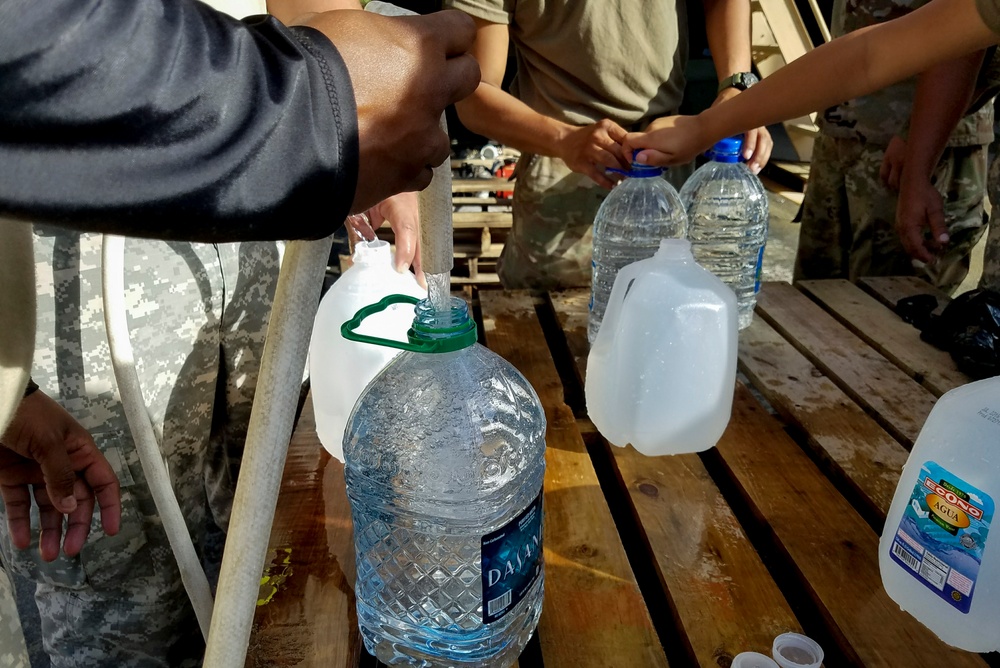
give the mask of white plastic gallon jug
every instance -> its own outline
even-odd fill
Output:
[[[715,446],[730,418],[735,382],[738,331],[736,296],[729,287],[694,261],[688,240],[664,239],[654,257],[628,265],[618,272],[599,333],[589,356],[585,388],[589,416],[604,436],[614,445],[624,446],[630,443],[640,452],[649,456],[697,452]]]
[[[426,291],[420,287],[412,273],[397,273],[393,266],[393,258],[388,242],[377,240],[369,242],[359,242],[355,247],[352,266],[332,285],[321,301],[315,320],[310,344],[309,369],[318,436],[325,449],[343,462],[343,435],[348,418],[363,390],[379,371],[401,351],[392,348],[368,345],[344,339],[340,332],[342,324],[353,317],[358,310],[391,294],[404,294],[420,298],[426,297]],[[414,317],[413,306],[398,304],[365,321],[358,333],[386,338],[396,338],[407,330]]]
[[[1000,495],[1000,376],[955,388],[939,398],[922,429],[905,466],[882,532],[879,550],[880,571],[886,591],[893,600],[950,645],[973,652],[1000,651],[1000,538],[993,537],[996,503]]]

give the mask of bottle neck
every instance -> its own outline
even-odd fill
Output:
[[[469,312],[467,303],[463,300],[453,297],[449,301],[449,307],[446,311],[438,309],[427,299],[419,301],[415,307],[415,315],[412,326],[408,334],[411,341],[434,341],[438,343],[439,352],[449,352],[471,346],[477,342],[477,327]]]

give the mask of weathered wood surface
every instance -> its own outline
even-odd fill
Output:
[[[570,409],[563,401],[563,387],[535,312],[535,302],[526,294],[483,290],[480,297],[487,346],[512,363],[532,384],[543,404],[548,424],[544,506],[545,601],[538,632],[545,667],[666,666],[667,660],[629,562],[588,453]]]
[[[878,563],[878,537],[871,527],[858,515],[836,487],[741,384],[737,388],[731,422],[715,451],[722,466],[728,471],[754,521],[759,522],[762,535],[769,539],[781,568],[789,579],[785,586],[796,588],[823,621],[823,627],[810,629],[828,649],[828,665],[844,665],[844,661],[869,668],[936,665],[985,667],[985,662],[977,655],[949,648],[889,598],[882,586]]]
[[[884,518],[893,497],[900,473],[908,455],[906,450],[789,342],[760,317],[755,317],[751,325],[740,333],[739,368],[786,422],[797,427],[797,432],[830,474],[843,485],[863,506],[862,514],[869,518]]]
[[[762,317],[811,361],[817,368],[878,421],[891,435],[910,448],[936,399],[933,394],[859,338],[795,287],[782,283],[766,283],[758,296],[756,317]]]
[[[587,290],[565,291],[542,297],[486,289],[476,292],[486,344],[521,369],[541,397],[549,423],[545,501],[546,600],[538,632],[519,662],[521,668],[584,668],[590,666],[686,666],[726,668],[734,654],[748,649],[767,653],[774,634],[801,629],[824,645],[827,666],[987,666],[983,657],[949,648],[891,601],[882,589],[877,556],[877,539],[907,451],[940,391],[963,380],[952,361],[906,330],[889,306],[901,297],[926,291],[929,286],[906,279],[869,279],[859,287],[838,282],[765,284],[753,325],[740,333],[740,369],[756,394],[738,381],[731,424],[717,447],[703,454],[648,459],[629,448],[609,447],[586,417],[585,398]],[[363,650],[354,612],[352,534],[341,465],[321,450],[308,402],[291,443],[270,545],[273,559],[265,570],[247,666],[378,666]]]
[[[617,467],[617,476],[627,490],[635,518],[653,556],[660,586],[664,587],[696,665],[701,666],[725,666],[737,654],[750,648],[767,649],[775,636],[786,631],[801,631],[800,625],[722,495],[697,455],[649,458],[632,449],[609,446],[602,439],[601,446],[611,451],[610,462]],[[588,349],[586,332],[589,294],[584,290],[553,293],[551,300],[575,363],[578,379],[584,379]]]
[[[343,466],[323,449],[316,434],[311,400],[307,401],[290,443],[269,544],[270,562],[265,566],[246,665],[255,667],[350,668],[356,666],[364,650],[357,624],[354,592],[355,566],[351,520],[346,495]]]
[[[833,314],[838,321],[913,378],[922,384],[936,396],[970,381],[969,377],[957,369],[946,351],[937,349],[920,340],[920,330],[897,317],[893,318],[884,313],[887,305],[846,280],[831,281],[802,281],[797,285],[802,291]],[[922,292],[897,295],[896,301],[904,296],[911,296]],[[909,284],[918,290],[922,287],[918,284]],[[924,283],[922,288],[925,292],[930,286]],[[900,290],[903,286],[895,283],[894,288]]]

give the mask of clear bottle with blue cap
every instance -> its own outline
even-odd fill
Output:
[[[732,137],[719,142],[706,154],[711,160],[694,172],[682,188],[680,194],[688,216],[687,236],[691,243],[695,260],[718,277],[737,294],[740,330],[750,325],[758,292],[768,225],[768,203],[765,190],[760,181],[741,160],[742,138]]]
[[[593,229],[592,282],[588,331],[588,337],[591,344],[595,341],[616,276],[622,267],[653,256],[659,248],[661,240],[669,238],[684,238],[687,226],[687,219],[682,202],[675,188],[663,178],[664,169],[633,163],[628,171],[617,172],[625,177],[608,195],[596,214]]]

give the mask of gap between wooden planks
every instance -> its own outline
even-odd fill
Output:
[[[573,415],[563,401],[563,389],[534,310],[534,302],[528,294],[481,290],[479,296],[487,346],[517,367],[534,387],[544,405],[548,422],[544,511],[544,546],[546,565],[545,600],[538,634],[545,668],[575,668],[615,666],[667,666],[666,658],[634,576]]]

